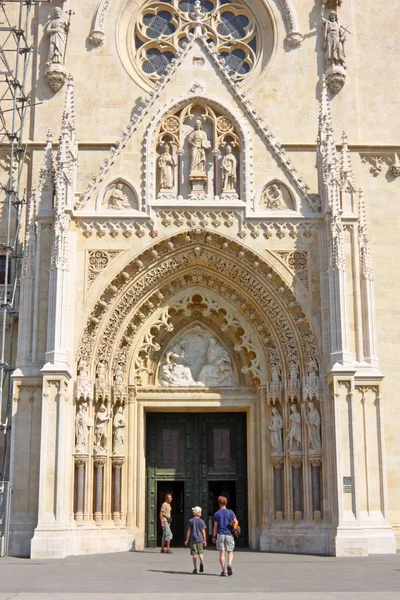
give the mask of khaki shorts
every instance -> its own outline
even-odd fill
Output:
[[[196,556],[197,555],[202,554],[204,549],[203,542],[192,542],[191,545],[190,549],[190,553],[192,556]]]
[[[164,526],[162,530],[162,537],[164,541],[171,541],[173,537],[171,530],[170,525],[167,521],[164,521]]]
[[[234,538],[232,535],[221,534],[217,534],[217,537],[216,548],[221,551],[224,550],[229,552],[233,552],[235,547],[235,543]]]

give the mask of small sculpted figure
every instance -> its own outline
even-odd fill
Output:
[[[223,185],[223,192],[229,193],[232,192],[236,192],[237,176],[237,158],[233,155],[231,146],[227,145],[226,149],[226,153],[222,161]]]
[[[113,431],[114,435],[113,440],[113,453],[115,456],[119,456],[123,455],[124,449],[124,434],[126,423],[123,414],[123,407],[119,406],[115,414],[113,422]]]
[[[290,420],[290,426],[288,430],[288,434],[289,452],[293,452],[300,451],[301,449],[302,434],[301,429],[301,416],[297,409],[296,405],[292,403],[291,407]]]
[[[270,442],[271,448],[273,453],[283,453],[283,420],[277,408],[273,406],[272,411],[272,415],[271,419],[269,423],[270,437]]]
[[[67,35],[69,27],[68,23],[62,18],[62,9],[57,6],[54,10],[54,14],[47,28],[47,33],[50,37],[50,43],[47,64],[55,64],[64,65]]]
[[[191,174],[206,174],[206,150],[211,148],[211,144],[207,137],[207,135],[203,128],[201,119],[197,119],[195,123],[195,128],[189,136],[188,139],[191,146]]]
[[[160,189],[172,189],[174,184],[174,172],[175,162],[172,155],[170,149],[170,147],[167,143],[164,147],[164,151],[158,159],[158,163],[160,174]]]
[[[327,20],[322,17],[322,22],[324,27],[325,53],[327,65],[336,65],[345,66],[345,57],[344,44],[346,40],[344,28],[339,25],[336,11],[331,11]]]
[[[309,411],[307,417],[307,424],[309,432],[310,438],[310,442],[311,450],[316,451],[321,451],[322,448],[321,443],[321,422],[320,415],[319,411],[315,408],[314,404],[311,400],[308,404]]]
[[[107,431],[107,425],[111,417],[107,412],[106,407],[102,403],[96,415],[95,424],[95,448],[98,453],[106,453],[107,451],[108,438]]]
[[[126,194],[123,193],[123,184],[118,183],[113,190],[110,195],[106,203],[108,209],[120,210],[125,209],[130,209],[131,205],[128,198]]]
[[[275,183],[268,186],[264,193],[264,198],[265,204],[267,209],[272,210],[282,210],[286,208],[286,204],[284,200],[282,192],[278,184]]]
[[[90,421],[87,411],[87,407],[84,403],[79,403],[78,410],[75,419],[76,450],[75,448],[76,454],[88,454],[88,444]]]

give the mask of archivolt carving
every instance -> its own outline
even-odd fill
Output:
[[[257,312],[261,312],[261,320],[271,321],[271,329],[278,337],[280,346],[284,349],[285,363],[317,360],[318,353],[314,336],[303,310],[284,280],[276,273],[257,255],[225,237],[197,229],[192,235],[180,234],[156,244],[130,263],[108,286],[90,314],[78,351],[78,358],[85,357],[89,362],[96,353],[96,361],[103,359],[109,362],[111,350],[118,335],[126,323],[125,339],[132,337],[146,318],[146,314],[164,299],[164,293],[171,295],[167,286],[173,287],[178,283],[185,288],[195,283],[197,278],[205,277],[205,287],[217,286],[223,297],[235,298],[235,305],[245,304],[245,309],[251,314],[253,304],[257,307],[251,320],[258,321]],[[133,324],[126,321],[133,310],[139,304],[134,313]],[[167,254],[165,260],[159,259]]]
[[[154,383],[155,372],[153,366],[158,361],[151,355],[158,353],[162,347],[159,341],[159,335],[162,330],[170,333],[175,331],[175,319],[182,313],[188,317],[200,315],[207,318],[218,317],[215,322],[222,332],[229,333],[235,339],[234,350],[238,353],[244,353],[246,357],[246,364],[242,368],[242,373],[250,375],[253,381],[260,383],[264,378],[261,371],[261,362],[260,351],[253,342],[248,327],[236,317],[226,303],[223,304],[211,294],[203,291],[196,291],[188,294],[162,310],[156,319],[141,336],[134,358],[135,378],[139,384],[145,384],[145,374],[151,378],[147,383]],[[127,355],[130,339],[124,336],[125,347],[119,348],[123,350],[117,357],[118,362],[123,364],[123,360]]]

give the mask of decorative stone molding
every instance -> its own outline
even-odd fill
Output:
[[[117,256],[123,252],[123,250],[87,250],[87,266],[86,289],[87,291],[91,287],[102,271],[104,271],[112,262]]]
[[[109,9],[113,0],[99,0],[92,23],[92,27],[90,33],[88,37],[89,41],[95,46],[100,46],[104,44],[105,34],[105,22],[107,15]]]
[[[306,289],[309,290],[309,276],[308,255],[308,251],[276,251],[275,253],[294,273],[300,280],[303,284]]]
[[[378,177],[383,172],[385,167],[390,167],[386,171],[386,176],[390,175],[389,176],[393,178],[396,178],[400,176],[400,160],[399,155],[396,151],[394,154],[380,154],[360,153],[362,163],[370,165],[370,172],[374,177]]]

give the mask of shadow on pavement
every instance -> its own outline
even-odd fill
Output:
[[[188,575],[193,576],[193,573],[186,571],[180,571],[162,570],[150,569],[147,571],[152,572],[157,572],[161,573],[170,574]],[[219,575],[211,573],[202,573],[198,575],[202,577],[206,576],[219,577]]]

